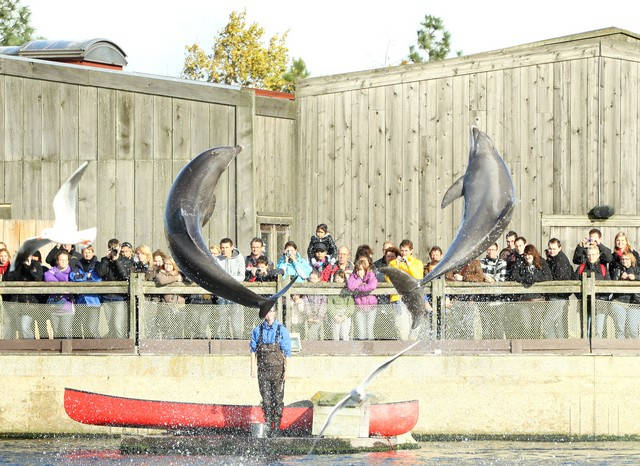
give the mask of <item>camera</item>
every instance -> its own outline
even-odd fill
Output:
[[[111,249],[111,252],[113,255],[117,255],[119,252],[119,248],[115,247]]]
[[[289,258],[291,255],[290,251],[288,250],[287,249],[284,253],[285,257]]]

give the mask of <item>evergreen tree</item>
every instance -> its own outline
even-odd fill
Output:
[[[283,76],[284,81],[287,83],[283,89],[287,92],[295,92],[296,86],[298,80],[307,78],[310,74],[303,59],[301,58],[296,59],[294,58],[287,72]]]
[[[421,24],[422,28],[417,31],[417,48],[413,44],[409,48],[409,60],[414,63],[423,63],[445,59],[450,51],[451,34],[446,30],[442,19],[431,15],[425,15],[424,21]],[[422,56],[421,51],[426,52],[426,58]],[[463,55],[461,51],[458,51],[457,56]]]

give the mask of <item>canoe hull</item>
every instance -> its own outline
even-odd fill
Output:
[[[85,424],[124,427],[135,427],[169,429],[228,429],[249,431],[251,423],[264,422],[262,408],[258,406],[211,404],[135,399],[65,388],[64,405],[67,415],[74,420]],[[374,404],[370,406],[370,435],[385,436],[390,437],[408,432],[417,424],[418,414],[418,402],[414,400],[405,402]],[[313,417],[313,408],[311,402],[302,402],[284,407],[280,429],[308,436],[311,432]]]

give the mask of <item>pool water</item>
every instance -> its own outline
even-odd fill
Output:
[[[514,441],[476,441],[420,442],[420,449],[412,450],[344,455],[263,457],[223,456],[192,456],[187,453],[171,455],[122,455],[119,450],[120,439],[114,438],[65,438],[39,439],[0,439],[0,464],[22,464],[45,465],[70,464],[146,465],[207,464],[374,464],[489,464],[496,465],[519,464],[596,464],[600,465],[617,464],[640,464],[640,442],[536,442]]]

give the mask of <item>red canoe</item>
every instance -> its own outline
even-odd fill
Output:
[[[251,423],[264,422],[262,410],[260,406],[210,404],[146,400],[114,396],[65,388],[64,401],[65,410],[69,417],[84,424],[126,427],[142,427],[166,429],[232,429],[248,431]],[[418,417],[418,400],[401,402],[376,404],[370,405],[370,435],[390,437],[408,432],[416,425]],[[311,401],[284,406],[281,429],[309,435],[311,431],[313,414]]]

